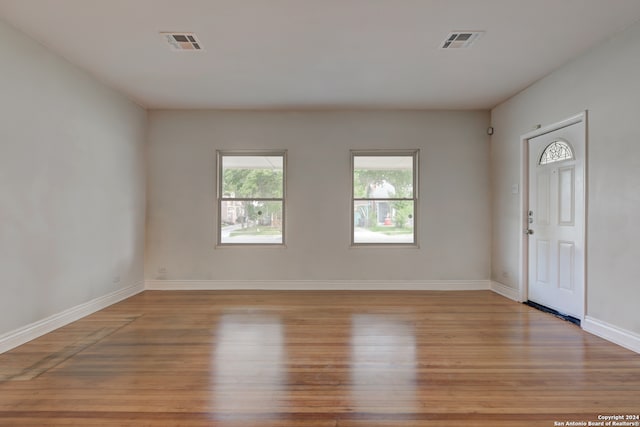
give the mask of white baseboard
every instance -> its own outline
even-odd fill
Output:
[[[619,345],[640,354],[640,335],[589,316],[586,316],[582,326],[584,330],[595,335]]]
[[[519,302],[521,302],[519,290],[508,286],[496,281],[491,281],[491,289],[492,291],[512,300]]]
[[[432,291],[469,290],[491,290],[491,282],[487,280],[437,280],[415,281],[409,280],[405,281],[391,280],[146,280],[144,289],[151,290],[428,290]]]
[[[141,292],[145,290],[143,283],[138,283],[92,300],[23,327],[0,336],[0,354],[26,343],[45,334],[107,307]]]

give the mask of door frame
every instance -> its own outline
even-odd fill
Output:
[[[537,128],[525,134],[520,137],[521,163],[521,169],[520,216],[519,223],[520,227],[519,240],[520,248],[519,285],[519,298],[522,303],[528,300],[529,255],[528,250],[528,239],[525,233],[528,228],[529,192],[529,140],[565,127],[580,123],[583,128],[584,140],[583,178],[584,186],[583,200],[584,224],[583,234],[584,242],[584,291],[583,314],[580,320],[583,326],[586,315],[587,301],[587,285],[588,281],[587,270],[587,247],[588,195],[588,130],[587,123],[588,113],[587,110],[580,113],[561,121],[545,126],[538,125]]]

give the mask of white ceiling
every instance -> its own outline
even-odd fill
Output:
[[[640,19],[640,0],[0,0],[0,17],[147,108],[221,108],[244,109],[369,108],[483,109],[499,103],[593,46]],[[158,33],[162,31],[195,32],[203,44],[204,52],[172,52]],[[442,50],[438,47],[451,30],[486,30],[471,50]]]

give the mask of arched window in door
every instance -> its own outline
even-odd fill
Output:
[[[561,140],[556,140],[548,145],[544,150],[541,156],[539,161],[539,165],[545,165],[551,163],[567,160],[571,160],[575,158],[574,157],[573,152],[569,144]]]

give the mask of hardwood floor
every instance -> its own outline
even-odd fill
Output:
[[[147,291],[6,353],[0,356],[0,426],[367,426],[552,426],[571,421],[598,422],[598,415],[636,415],[640,413],[640,355],[600,339],[550,315],[487,292],[319,292],[227,291],[159,292]]]

